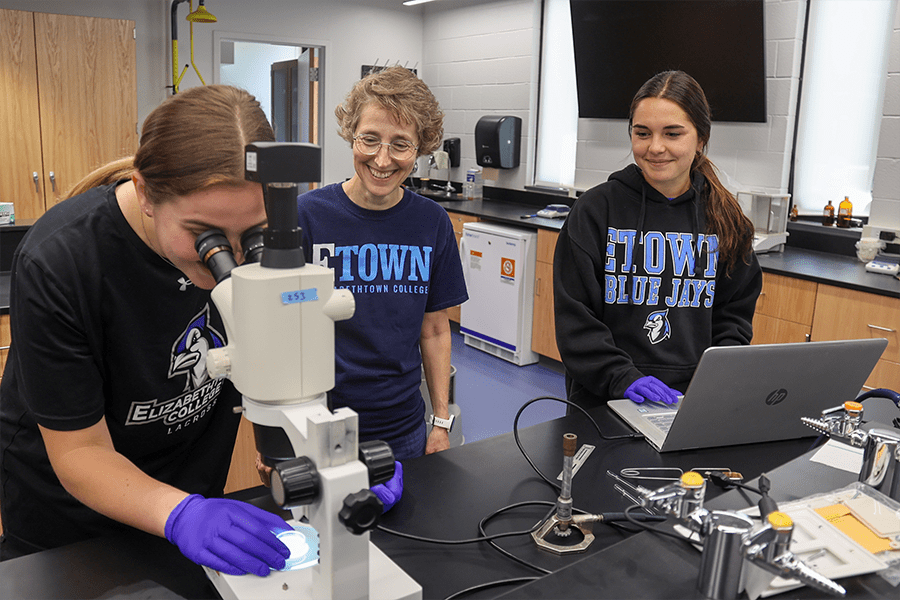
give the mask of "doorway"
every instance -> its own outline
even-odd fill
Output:
[[[323,119],[324,46],[289,40],[284,40],[222,32],[214,32],[214,82],[244,88],[256,97],[275,131],[277,141],[310,143],[321,146],[320,125]],[[301,192],[308,188],[317,187],[317,184],[301,185]]]
[[[318,143],[318,78],[319,48],[303,48],[298,58],[271,63],[271,122],[276,132],[276,141]]]

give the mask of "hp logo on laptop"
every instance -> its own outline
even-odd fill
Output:
[[[771,406],[781,403],[786,398],[788,394],[787,390],[782,388],[774,391],[769,394],[764,402],[768,405]]]

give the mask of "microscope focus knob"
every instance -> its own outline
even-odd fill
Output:
[[[214,379],[222,377],[226,377],[230,374],[231,368],[230,356],[225,348],[217,348],[207,350],[207,361],[206,365],[209,376]]]
[[[338,515],[339,520],[351,533],[358,535],[375,528],[379,523],[383,510],[383,504],[371,490],[365,489],[347,496],[344,500],[342,507]]]
[[[308,457],[300,457],[277,463],[273,468],[271,480],[271,494],[276,504],[283,508],[291,508],[312,503],[319,496],[320,486],[318,472],[313,462]]]
[[[349,290],[340,289],[336,289],[323,307],[323,313],[335,322],[345,320],[351,318],[355,312],[355,298]]]
[[[379,440],[375,440],[367,442],[362,442],[358,444],[358,459],[365,464],[368,470],[370,486],[384,483],[391,479],[394,475],[395,466],[393,453],[390,447],[386,442]]]

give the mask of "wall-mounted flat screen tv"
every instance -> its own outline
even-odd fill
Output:
[[[711,107],[714,121],[766,122],[764,0],[570,0],[573,33],[579,116],[583,118],[627,118],[631,99],[643,83],[658,72],[668,70],[682,70],[694,77],[703,88]]]

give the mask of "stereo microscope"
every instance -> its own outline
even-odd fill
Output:
[[[392,478],[395,463],[390,448],[383,442],[358,443],[358,415],[348,408],[328,409],[326,394],[334,385],[334,322],[352,317],[356,306],[351,292],[335,289],[332,269],[305,263],[297,214],[298,183],[320,180],[321,148],[310,144],[261,142],[246,146],[245,179],[263,184],[268,227],[249,231],[241,238],[246,262],[237,267],[229,242],[221,232],[213,229],[197,237],[197,251],[218,282],[211,295],[224,321],[228,342],[225,347],[208,351],[207,366],[211,378],[229,377],[242,396],[242,413],[253,425],[256,444],[265,464],[272,467],[272,495],[277,505],[292,512],[289,522],[307,540],[287,544],[303,555],[298,562],[316,563],[315,546],[318,542],[318,564],[297,570],[274,571],[266,577],[229,575],[203,567],[220,594],[227,599],[267,598],[360,599],[421,599],[421,587],[369,541],[369,531],[377,525],[383,506],[369,487]],[[293,552],[289,564],[297,561]]]

